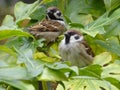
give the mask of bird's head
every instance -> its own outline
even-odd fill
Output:
[[[47,17],[46,18],[50,20],[58,20],[63,21],[63,19],[61,11],[56,7],[49,7],[47,10]]]
[[[74,30],[68,30],[68,31],[64,33],[65,37],[65,44],[73,43],[82,41],[84,39],[82,34],[78,31]]]

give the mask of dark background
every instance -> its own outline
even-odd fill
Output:
[[[5,15],[10,14],[8,15],[13,15],[14,10],[14,6],[16,2],[21,1],[27,3],[32,3],[37,0],[0,0],[0,26],[2,22],[5,16]]]

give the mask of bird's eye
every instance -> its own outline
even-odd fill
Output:
[[[61,12],[60,12],[56,14],[59,16],[61,16]]]
[[[74,37],[76,40],[80,38],[78,35]]]

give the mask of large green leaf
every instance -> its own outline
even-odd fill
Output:
[[[120,34],[120,28],[119,30],[120,26],[120,21],[118,20],[109,25],[105,26],[106,32],[103,36],[106,38],[108,38],[112,36],[119,36]]]
[[[70,2],[67,7],[66,12],[65,12],[67,16],[69,16],[71,20],[75,20],[73,19],[78,18],[79,21],[80,19],[80,17],[75,17],[76,15],[83,14],[92,14],[92,16],[98,17],[99,16],[103,13],[105,12],[104,5],[104,3],[100,0],[95,1],[97,0],[88,0],[90,1],[86,0],[73,0],[71,1]]]
[[[26,32],[25,32],[18,30],[1,30],[0,33],[0,40],[13,37],[14,36],[21,36],[30,37],[34,38],[32,35]]]
[[[120,46],[119,41],[117,37],[109,37],[111,38],[107,38],[105,41],[101,40],[96,40],[97,43],[107,50],[119,56],[120,56]]]
[[[6,15],[2,23],[2,25],[9,26],[10,27],[14,25],[15,25],[14,20],[14,18],[10,15]]]
[[[81,77],[71,80],[70,79],[68,83],[67,81],[62,83],[66,84],[65,85],[65,90],[70,90],[68,89],[73,90],[120,90],[118,89],[114,86],[108,82],[103,80],[104,81],[100,80],[96,79],[97,78],[89,77],[83,77],[85,76]],[[57,90],[64,90],[62,86],[61,88],[60,84],[57,88]]]
[[[16,48],[16,50],[18,54],[18,63],[24,63],[29,73],[30,78],[31,77],[35,77],[42,73],[44,64],[38,61],[33,59],[33,53],[31,49],[25,49],[17,50]]]
[[[38,78],[38,80],[51,81],[58,81],[63,80],[63,81],[67,80],[66,75],[65,77],[64,73],[61,72],[61,71],[48,68],[49,67],[45,67],[42,73]]]
[[[2,27],[1,25],[0,30],[10,30],[17,29],[17,27],[14,21],[14,18],[10,15],[6,15],[2,23]]]
[[[101,78],[103,78],[108,81],[112,83],[110,84],[112,84],[118,88],[120,89],[119,82],[120,84],[120,77],[119,79],[120,75],[120,71],[119,73],[120,65],[120,61],[118,61],[118,60],[113,63],[112,62],[112,57],[110,53],[106,52],[102,53],[101,54],[96,56],[94,59],[94,64],[100,64],[102,67],[103,65],[102,69],[103,71],[101,75]]]
[[[114,78],[120,82],[120,70],[119,72],[120,66],[120,61],[119,60],[115,61],[115,62],[103,67],[102,78],[105,78],[110,77]]]
[[[0,80],[17,80],[22,79],[26,80],[29,79],[27,72],[28,74],[27,70],[23,67],[17,66],[13,66],[15,67],[8,67],[0,68]]]
[[[111,9],[111,1],[113,0],[104,0],[105,6],[107,11],[110,11]]]
[[[14,10],[14,14],[16,18],[16,22],[18,22],[25,19],[30,19],[29,15],[33,13],[37,8],[39,4],[39,1],[38,0],[32,4],[26,4],[22,2],[20,2],[16,3]]]
[[[105,33],[104,26],[107,25],[108,25],[114,22],[120,18],[120,9],[119,8],[116,10],[108,17],[108,13],[106,13],[93,22],[85,26],[84,30],[82,31],[94,37],[96,36],[96,34],[100,33],[101,34]]]
[[[98,64],[102,66],[107,65],[110,61],[111,63],[112,58],[111,54],[109,52],[105,52],[100,54],[96,56],[95,56],[93,64]]]
[[[32,84],[23,82],[24,81],[11,80],[4,80],[3,82],[12,86],[16,87],[17,89],[24,90],[35,90],[35,88]]]
[[[16,53],[11,49],[5,46],[0,45],[0,51],[3,51],[10,54],[11,55],[16,56]]]
[[[111,0],[111,10],[113,10],[120,6],[120,0]],[[108,0],[106,0],[106,1],[107,1]]]
[[[14,14],[16,19],[16,23],[21,26],[25,26],[23,25],[24,23],[27,24],[31,18],[35,19],[40,20],[45,16],[45,9],[42,8],[42,11],[40,5],[48,3],[52,1],[53,0],[42,0],[41,2],[38,0],[37,1],[31,4],[28,4],[21,2],[16,3],[14,10]],[[38,15],[37,16],[37,17],[34,16]]]
[[[102,71],[102,67],[99,65],[90,65],[90,66],[83,68],[82,67],[79,71],[79,75],[82,76],[92,76],[93,77],[100,78]]]

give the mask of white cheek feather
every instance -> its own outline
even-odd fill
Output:
[[[56,14],[61,12],[57,11],[54,13],[54,16],[57,18],[62,18]]]
[[[77,35],[73,35],[72,37],[71,35],[70,42],[70,43],[81,42],[83,40],[83,36],[80,36],[79,39],[76,40],[74,37]]]

